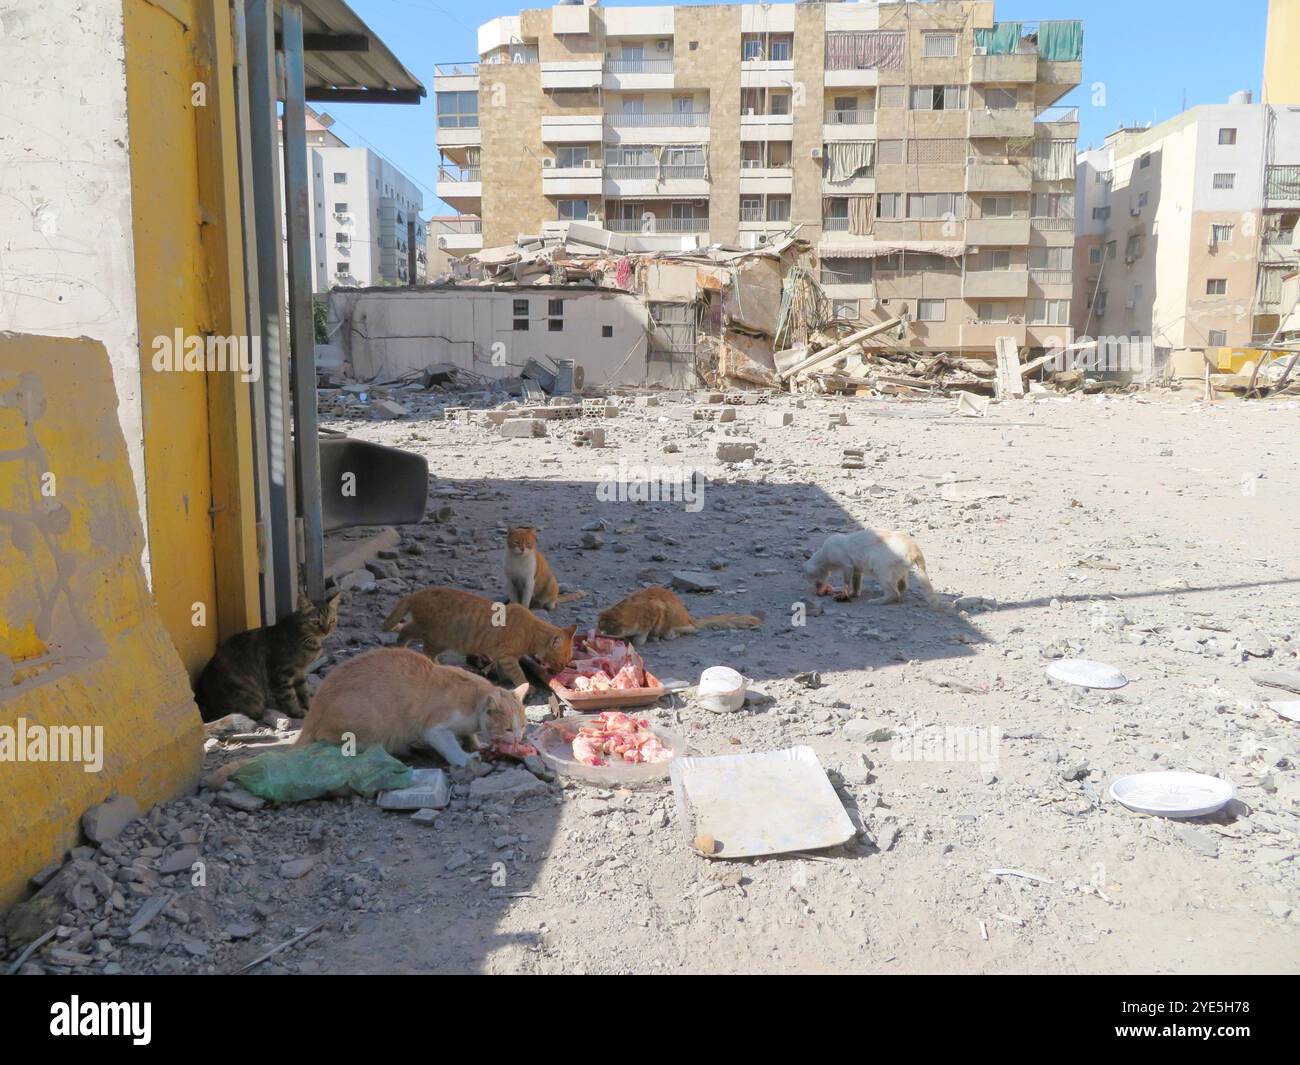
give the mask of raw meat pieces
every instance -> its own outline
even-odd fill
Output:
[[[553,679],[571,691],[586,692],[635,689],[647,686],[643,662],[633,647],[624,641],[596,635],[594,630],[585,636],[576,638],[574,644],[574,656],[572,662]]]
[[[650,729],[649,720],[614,711],[607,711],[598,715],[597,719],[579,727],[576,733],[566,735],[571,741],[575,760],[586,765],[599,766],[608,764],[606,756],[627,763],[662,763],[672,759],[672,753]]]
[[[495,739],[480,751],[480,756],[482,760],[490,762],[505,758],[512,758],[521,761],[530,755],[534,755],[538,753],[536,748],[529,744],[501,739]]]

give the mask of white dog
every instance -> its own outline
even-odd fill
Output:
[[[814,581],[816,595],[833,594],[837,600],[847,601],[857,598],[861,592],[864,573],[869,573],[882,587],[884,595],[867,601],[870,605],[899,603],[907,587],[909,574],[930,605],[941,610],[942,606],[929,580],[923,555],[909,535],[895,531],[863,530],[854,534],[831,534],[804,566],[804,573]],[[833,591],[829,579],[838,570],[844,587],[838,592]]]

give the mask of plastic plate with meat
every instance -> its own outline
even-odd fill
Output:
[[[670,759],[686,755],[688,747],[684,739],[640,716],[613,711],[596,714],[569,715],[540,724],[529,738],[542,757],[556,772],[597,784],[624,785],[667,779]]]
[[[656,678],[646,670],[640,655],[631,644],[623,640],[599,635],[594,630],[582,636],[575,637],[573,657],[569,665],[551,678],[550,685],[557,695],[578,710],[593,710],[605,708],[625,708],[652,704],[664,694],[664,688]]]

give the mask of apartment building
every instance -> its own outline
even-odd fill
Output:
[[[418,186],[389,161],[369,148],[350,146],[332,131],[332,119],[307,107],[307,140],[312,192],[310,214],[313,245],[313,292],[322,293],[335,286],[361,286],[408,283],[408,222],[415,222],[416,282],[424,280],[427,273],[426,229],[419,217],[424,197]]]
[[[1160,363],[1172,359],[1175,371],[1201,375],[1204,352],[1265,342],[1277,328],[1282,313],[1282,278],[1297,267],[1296,224],[1300,216],[1300,107],[1258,105],[1243,91],[1226,104],[1199,106],[1152,128],[1120,128],[1099,148],[1079,153],[1077,164],[1074,326],[1077,335],[1150,337]]]
[[[990,0],[938,0],[926,3],[791,3],[610,8],[568,3],[495,19],[478,29],[479,62],[437,68],[438,145],[444,164],[438,196],[482,224],[474,246],[497,246],[574,221],[598,223],[645,249],[681,249],[713,243],[757,247],[795,225],[818,247],[822,282],[840,314],[858,315],[874,304],[912,317],[917,335],[932,349],[989,352],[999,336],[1036,349],[1069,339],[1077,110],[1055,106],[1081,79],[1082,27],[1078,21],[996,22]]]

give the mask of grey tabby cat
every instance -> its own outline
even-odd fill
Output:
[[[317,602],[302,599],[298,610],[272,625],[239,633],[224,642],[199,676],[194,690],[203,721],[210,721],[238,712],[259,721],[270,706],[291,717],[302,718],[309,708],[305,677],[307,668],[319,655],[324,641],[336,628],[339,594],[331,598]]]

